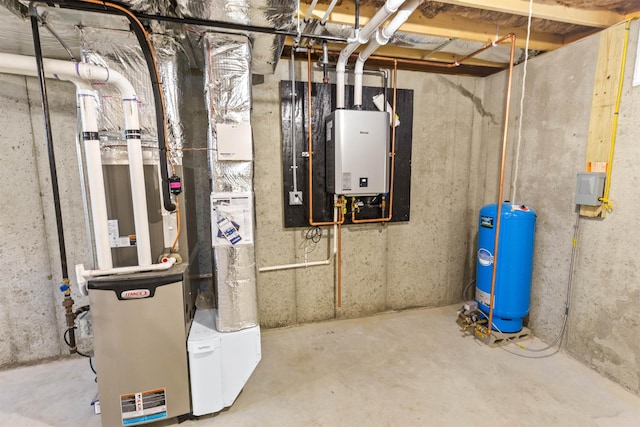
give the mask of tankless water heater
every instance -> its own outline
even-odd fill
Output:
[[[327,192],[348,196],[371,196],[389,192],[389,168],[390,164],[389,151],[389,117],[388,112],[356,110],[336,110],[326,118],[326,166]]]

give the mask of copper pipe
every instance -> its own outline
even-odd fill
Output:
[[[511,39],[511,47],[506,99],[505,114],[503,135],[501,165],[497,208],[496,231],[494,245],[493,266],[491,286],[488,326],[487,336],[491,334],[493,323],[493,317],[495,290],[497,267],[499,243],[501,220],[504,178],[508,133],[508,122],[510,110],[510,105],[514,60],[516,35],[511,33],[499,40]]]
[[[311,49],[307,48],[307,57],[308,79],[307,84],[308,106],[308,155],[308,196],[309,218],[309,225],[314,226],[318,226],[342,224],[344,221],[344,215],[340,215],[341,219],[337,221],[317,222],[313,220],[313,152],[312,148],[313,143],[312,126],[312,92],[311,88],[312,82],[312,76],[311,72],[312,68],[311,59]],[[337,210],[337,205],[333,207]]]
[[[355,218],[355,212],[352,208],[351,220],[353,224],[388,222],[392,220],[393,197],[393,193],[395,170],[395,158],[396,154],[395,150],[396,138],[396,128],[395,123],[397,100],[397,60],[394,60],[393,89],[393,95],[392,116],[391,120],[392,126],[392,132],[391,153],[390,184],[389,201],[388,216],[386,217],[370,219],[363,219],[359,220]]]
[[[336,283],[337,293],[337,307],[340,308],[341,306],[341,224],[338,224],[337,227],[338,228],[337,241],[338,248],[337,249],[337,274],[336,272],[337,280],[336,278],[337,284]]]

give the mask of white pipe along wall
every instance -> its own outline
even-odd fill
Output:
[[[387,44],[390,39],[407,20],[416,9],[425,0],[410,0],[404,4],[387,26],[383,30],[377,29],[375,37],[365,48],[359,55],[355,65],[354,76],[354,107],[359,109],[362,105],[362,91],[364,64],[371,54],[376,51],[379,47]]]
[[[367,42],[371,36],[388,17],[397,11],[400,6],[402,6],[405,0],[387,0],[384,6],[379,9],[374,16],[361,30],[356,40],[350,43],[341,51],[336,68],[336,108],[341,109],[345,108],[345,74],[346,64],[350,56],[358,46]]]
[[[122,96],[129,161],[129,168],[130,174],[136,236],[136,245],[138,257],[138,265],[144,267],[152,265],[149,229],[140,137],[137,98],[135,90],[129,81],[121,74],[116,71],[92,64],[80,63],[49,59],[44,59],[43,63],[46,77],[69,81],[77,85],[83,80],[89,80],[110,83],[117,87]],[[32,76],[36,76],[36,65],[35,58],[27,56],[0,53],[0,72]],[[93,146],[87,154],[88,170],[91,165],[94,175],[89,184],[97,185],[101,182],[102,196],[99,189],[96,195],[99,200],[104,194],[104,180],[102,176],[101,163],[98,143]],[[96,235],[96,251],[106,252],[103,225]],[[106,223],[106,201],[104,201],[104,209],[101,205],[103,201],[98,200],[97,215],[97,220]],[[83,110],[81,101],[81,114],[88,113],[87,120],[96,122],[95,114],[91,117],[91,105],[86,105]],[[112,262],[103,257],[103,265],[98,264],[99,269],[108,269],[112,267]],[[83,118],[83,125],[89,125],[85,131],[90,132],[92,127],[97,134],[97,123],[86,123]],[[89,85],[85,83],[83,91],[91,90]],[[94,192],[91,196],[93,213]],[[106,245],[109,245],[107,228]],[[100,168],[96,167],[99,160]],[[94,169],[100,169],[99,174]],[[110,245],[108,249],[110,259]],[[82,96],[87,99],[91,96]]]

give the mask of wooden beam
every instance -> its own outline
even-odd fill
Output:
[[[412,63],[410,64],[399,62],[398,69],[402,70],[441,74],[458,75],[481,77],[485,77],[496,73],[502,70],[501,68],[462,64],[460,66],[451,68],[436,67],[427,63],[423,64]],[[393,61],[391,58],[388,60],[371,59],[367,61],[367,67],[376,67],[389,69],[393,67]],[[283,51],[283,58],[289,58],[290,52],[290,46],[286,46]],[[329,54],[329,60],[334,63],[338,60],[338,53]],[[299,57],[297,59],[306,61],[306,54],[303,58]]]
[[[456,54],[442,51],[431,54],[431,51],[427,50],[388,45],[376,49],[375,55],[392,58],[396,58],[420,60],[429,54],[428,60],[433,62],[454,63],[458,57],[463,56]],[[471,58],[464,61],[464,64],[469,65],[483,67],[491,67],[500,70],[504,69],[509,64],[484,60],[476,58]],[[328,43],[328,49],[331,51],[341,51],[344,47],[344,45],[332,43]],[[288,36],[285,41],[285,46],[291,47],[294,41]],[[320,51],[320,46],[316,45],[317,50]]]
[[[464,18],[455,15],[444,13],[438,15],[434,18],[428,18],[417,10],[407,21],[399,31],[446,38],[455,38],[485,43],[495,39],[496,37],[510,33],[516,34],[516,45],[521,48],[525,48],[526,27],[510,27],[498,26]],[[529,48],[533,50],[540,50],[544,51],[551,50],[561,47],[564,41],[562,36],[554,34],[532,32],[530,39]],[[343,25],[353,26],[354,20],[354,6],[344,1],[341,5],[336,7],[330,15],[328,22]],[[369,18],[375,14],[376,8],[369,6],[362,6],[360,24],[365,25]],[[318,19],[324,16],[326,9],[316,7],[312,15]],[[301,5],[301,15],[305,15],[309,5]]]
[[[533,1],[532,16],[536,18],[567,23],[577,25],[601,28],[608,27],[625,20],[625,16],[614,11],[601,8],[595,9],[586,9],[566,6],[555,3],[542,3]],[[529,0],[436,0],[441,3],[505,13],[522,16],[529,16]]]
[[[585,171],[604,171],[612,167],[608,164],[610,151],[617,95],[620,82],[620,72],[623,60],[623,48],[625,32],[625,24],[620,24],[605,30],[601,32],[594,86],[588,136]],[[607,211],[601,206],[596,207],[588,206],[581,206],[580,215],[590,217],[605,217]]]

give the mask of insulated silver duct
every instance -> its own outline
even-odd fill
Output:
[[[205,75],[205,86],[209,123],[210,168],[212,185],[212,216],[214,271],[214,284],[216,291],[218,312],[217,327],[220,332],[231,332],[258,325],[255,259],[255,248],[253,242],[253,152],[239,160],[220,160],[220,129],[227,125],[239,129],[246,129],[250,122],[251,98],[251,47],[248,37],[224,34],[208,33],[204,37]],[[243,239],[235,242],[223,238],[223,228],[218,229],[218,223],[225,220],[233,224]]]
[[[163,0],[152,2],[145,0],[126,0],[122,2],[137,11],[173,17],[188,17],[220,22],[280,29],[291,29],[293,16],[296,9],[296,2],[292,1],[268,0]],[[252,72],[259,74],[273,74],[284,45],[284,36],[263,34],[250,35],[253,48],[252,65]],[[203,27],[197,30],[205,30]]]

